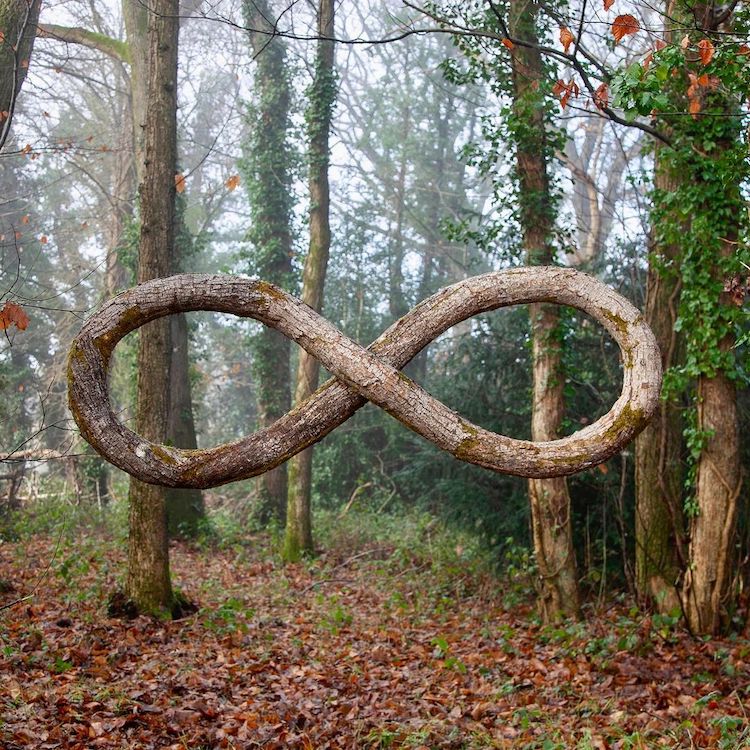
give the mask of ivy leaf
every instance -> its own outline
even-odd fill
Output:
[[[714,55],[714,46],[710,39],[704,38],[697,44],[701,61],[704,66],[709,64]]]
[[[609,91],[607,83],[603,83],[594,91],[593,100],[598,109],[605,109],[609,105]]]
[[[560,41],[564,47],[564,51],[567,55],[570,45],[575,42],[575,38],[571,31],[570,31],[568,27],[563,26],[560,30]]]
[[[640,26],[639,23],[635,17],[629,14],[617,16],[612,25],[612,32],[616,43],[620,41],[624,36],[634,34],[640,30]]]
[[[231,176],[226,180],[225,184],[226,188],[230,191],[234,191],[238,187],[240,183],[240,176],[237,174]]]
[[[0,330],[5,330],[14,324],[20,330],[26,330],[29,322],[29,319],[22,307],[15,303],[7,301],[0,312]]]
[[[184,193],[186,185],[185,184],[185,179],[184,175],[180,173],[176,173],[174,178],[175,182],[175,188],[177,193]]]

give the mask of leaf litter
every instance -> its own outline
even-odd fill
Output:
[[[6,750],[25,748],[416,748],[706,748],[747,746],[748,665],[750,642],[741,636],[707,642],[694,639],[672,622],[635,614],[623,604],[613,604],[581,624],[540,627],[528,602],[503,607],[503,583],[495,578],[462,572],[455,580],[431,569],[429,560],[407,559],[381,548],[343,560],[331,552],[305,564],[282,567],[261,544],[231,549],[201,549],[177,543],[172,548],[172,573],[183,594],[201,606],[197,614],[167,623],[145,617],[118,620],[107,616],[106,601],[126,563],[122,552],[111,542],[83,540],[66,548],[33,598],[0,612],[0,671],[0,745]],[[0,606],[31,591],[54,553],[55,539],[0,543]]]

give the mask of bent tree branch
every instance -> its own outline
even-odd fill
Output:
[[[258,475],[273,468],[322,438],[370,400],[416,432],[459,459],[501,472],[530,477],[564,476],[595,465],[614,455],[646,425],[658,403],[661,380],[660,355],[653,335],[634,306],[599,281],[571,269],[548,267],[516,268],[465,279],[432,295],[387,329],[366,351],[303,303],[272,284],[233,277],[189,274],[157,279],[120,294],[89,319],[72,346],[68,366],[70,408],[84,436],[101,455],[142,481],[171,486],[204,488]],[[114,347],[124,336],[148,322],[172,314],[193,310],[208,310],[255,318],[297,342],[335,375],[305,401],[265,429],[235,442],[204,450],[183,450],[150,442],[119,423],[108,401],[107,370]],[[593,316],[617,341],[623,356],[623,391],[612,409],[595,423],[563,439],[537,443],[497,435],[466,421],[399,371],[432,340],[457,323],[479,313],[509,305],[548,302],[573,306]]]

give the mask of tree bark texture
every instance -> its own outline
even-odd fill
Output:
[[[123,71],[128,80],[130,94],[128,108],[131,114],[130,135],[118,153],[118,172],[122,177],[114,192],[115,214],[121,209],[123,198],[132,201],[132,191],[128,193],[133,160],[138,185],[142,184],[146,176],[145,134],[147,119],[149,60],[148,38],[149,6],[135,0],[123,0],[122,9],[127,41],[116,39],[88,29],[48,24],[39,26],[39,35],[73,44],[79,44],[106,54],[119,64],[129,64],[129,75]],[[175,319],[169,323],[173,356],[169,364],[170,378],[167,437],[171,444],[194,449],[197,445],[193,417],[188,356],[188,329],[186,320]],[[192,535],[205,514],[203,498],[199,492],[174,490],[167,493],[167,500],[170,533]],[[115,293],[122,270],[119,264],[116,251],[122,231],[126,210],[114,220],[107,255],[107,284],[110,294]],[[182,270],[179,243],[174,242],[169,272],[176,273]],[[183,218],[181,213],[174,220],[182,228]],[[132,202],[127,207],[132,213]]]
[[[331,237],[329,215],[330,202],[328,173],[329,161],[329,135],[336,98],[334,24],[334,0],[320,0],[318,8],[318,30],[319,38],[316,55],[314,80],[309,93],[308,123],[310,178],[310,241],[303,272],[302,301],[318,312],[322,309],[325,280],[327,271]],[[301,452],[289,465],[289,478],[286,531],[282,555],[287,562],[297,560],[303,552],[313,550],[311,511],[312,447]],[[303,403],[317,388],[320,362],[304,349],[300,352],[295,391],[295,405]]]
[[[547,165],[550,149],[545,128],[543,99],[538,92],[545,76],[544,65],[538,46],[536,27],[538,10],[536,4],[527,0],[510,0],[509,28],[513,37],[529,41],[530,47],[515,46],[511,57],[514,94],[513,115],[516,120],[516,161],[524,251],[529,265],[545,265],[554,262],[554,252],[550,241],[555,227]],[[535,556],[539,572],[539,609],[544,622],[552,622],[562,617],[581,617],[577,577],[577,570],[570,519],[570,498],[565,477],[544,478],[532,478],[528,485]],[[560,323],[557,307],[535,303],[530,309],[532,340],[532,441],[550,441],[558,437],[564,413],[564,377],[562,373]]]
[[[661,381],[660,355],[652,333],[635,307],[597,280],[571,269],[547,267],[513,269],[465,279],[432,295],[387,329],[368,349],[361,348],[301,301],[270,284],[233,277],[188,274],[151,281],[120,294],[88,320],[72,346],[68,362],[69,405],[84,437],[107,459],[143,481],[173,486],[208,487],[261,474],[321,439],[370,399],[411,429],[458,458],[503,473],[534,477],[563,476],[594,466],[615,454],[645,426],[657,405]],[[317,358],[335,376],[271,426],[231,444],[195,451],[178,449],[138,435],[119,422],[109,402],[107,388],[108,363],[117,341],[146,323],[171,314],[197,309],[224,312],[256,319],[279,330]],[[621,348],[624,368],[622,393],[611,410],[597,421],[570,436],[553,441],[531,442],[497,435],[466,421],[399,371],[431,341],[457,323],[479,313],[510,305],[535,302],[564,304],[585,311],[604,326]]]
[[[268,36],[272,29],[271,10],[266,0],[246,0],[243,6],[246,25],[253,30],[248,34],[256,65],[254,79],[256,104],[249,106],[246,118],[249,126],[248,140],[241,166],[250,204],[251,226],[248,236],[251,245],[250,272],[287,290],[292,288],[292,260],[294,253],[292,242],[291,215],[293,206],[291,165],[292,154],[289,142],[291,95],[291,87],[286,57],[286,45],[279,36]],[[291,408],[291,349],[289,340],[273,329],[264,327],[253,341],[253,371],[257,386],[260,427],[267,427]],[[262,523],[274,519],[283,525],[286,521],[286,511],[288,491],[287,468],[285,464],[263,475],[260,484],[259,517]]]
[[[37,24],[42,0],[0,0],[0,28],[5,36],[0,46],[0,150],[8,138],[16,101],[26,77],[37,31]]]
[[[176,159],[176,103],[178,16],[178,0],[157,0],[149,9],[147,24],[148,52],[143,137],[143,171],[140,186],[140,207],[141,221],[137,280],[141,283],[166,276],[169,272],[174,236],[175,177]],[[159,613],[171,610],[173,599],[169,568],[165,490],[133,478],[130,487],[130,535],[129,540],[127,593],[141,611]],[[163,442],[167,435],[170,340],[170,324],[166,318],[160,318],[141,330],[137,360],[138,370],[136,424],[139,433],[151,441]]]
[[[714,635],[727,626],[736,595],[733,571],[738,500],[742,484],[736,390],[728,370],[733,370],[733,363],[722,368],[704,365],[697,381],[697,430],[706,439],[697,459],[695,489],[696,514],[691,521],[689,559],[683,582],[682,601],[689,629],[695,634]],[[717,293],[698,314],[705,318],[734,304],[730,293],[722,290],[726,281],[720,262],[738,252],[739,214],[747,208],[738,182],[725,179],[719,186],[720,196],[707,200],[690,219],[696,227],[702,222],[713,227],[705,252],[705,264],[710,267]],[[721,98],[722,117],[716,118],[724,127],[707,130],[716,141],[712,148],[706,147],[712,157],[701,164],[701,170],[691,176],[693,189],[699,188],[701,179],[711,180],[700,172],[726,170],[727,155],[736,150],[743,137],[739,103],[733,95]],[[713,5],[690,4],[689,11],[707,36],[719,31],[722,16]],[[731,352],[735,344],[734,327],[730,325],[727,332],[718,343],[695,338],[689,343],[710,360],[714,347],[724,354]],[[688,324],[693,325],[701,321],[689,320]],[[727,30],[721,25],[721,35]]]
[[[742,483],[739,456],[739,436],[735,386],[725,374],[720,373],[713,377],[700,377],[698,384],[698,428],[711,434],[699,458],[695,490],[698,512],[691,525],[690,564],[686,573],[683,588],[683,604],[690,631],[696,634],[717,634],[727,625],[727,611],[731,609],[734,549],[734,537],[738,512],[737,503]],[[734,344],[729,336],[722,344],[728,349]]]
[[[642,606],[653,606],[663,614],[680,607],[677,585],[681,571],[686,562],[682,502],[684,475],[682,421],[678,404],[672,399],[660,403],[654,419],[637,438],[635,447],[636,535],[636,590]],[[684,354],[683,336],[674,330],[678,312],[680,282],[677,270],[681,250],[677,245],[652,242],[647,282],[645,318],[655,335],[662,354],[662,366],[665,370],[680,363]],[[655,187],[667,191],[674,189],[676,179],[661,165],[657,146],[655,172]]]

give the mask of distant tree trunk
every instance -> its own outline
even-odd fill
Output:
[[[175,175],[176,169],[176,100],[178,21],[178,0],[155,0],[149,8],[147,27],[147,51],[146,101],[144,107],[134,105],[134,113],[141,112],[145,118],[137,126],[143,127],[143,177],[140,184],[140,203],[141,221],[138,266],[138,282],[169,275],[174,237]],[[165,489],[131,479],[130,490],[130,527],[127,592],[140,611],[163,614],[171,610],[173,599],[169,569]],[[140,335],[137,363],[138,368],[136,430],[143,438],[162,444],[167,436],[167,421],[169,376],[165,365],[170,359],[170,325],[168,319],[160,319],[143,328]]]
[[[197,439],[193,412],[192,391],[190,379],[189,333],[186,315],[181,313],[170,317],[169,394],[167,437],[169,444],[182,448],[197,449]],[[166,494],[168,529],[170,537],[194,537],[199,531],[206,515],[203,494],[200,490],[168,488]],[[184,222],[184,200],[178,201],[175,210],[175,234],[170,265],[170,273],[175,274],[184,271],[183,261],[191,240],[190,234]]]
[[[514,99],[513,106],[514,115],[520,123],[516,140],[517,162],[524,248],[530,265],[550,265],[555,258],[550,242],[554,225],[554,219],[547,167],[550,149],[545,130],[543,102],[538,92],[544,77],[544,64],[539,50],[536,29],[538,7],[524,0],[511,0],[509,24],[512,35],[531,44],[528,48],[517,45],[512,54]],[[566,478],[529,479],[529,494],[535,555],[539,571],[539,603],[541,616],[546,623],[564,617],[580,617],[580,608],[575,557],[570,520],[570,501]],[[532,441],[546,441],[558,438],[564,410],[559,312],[555,305],[533,304],[530,308],[533,354]]]
[[[249,270],[260,278],[292,291],[292,247],[291,214],[293,205],[291,164],[292,156],[289,141],[291,94],[291,86],[286,59],[286,46],[281,38],[267,35],[272,29],[270,8],[265,0],[245,0],[243,10],[256,65],[254,83],[257,104],[248,106],[249,137],[241,167],[250,203],[251,223],[248,238],[252,246]],[[253,342],[253,371],[257,385],[260,426],[267,427],[291,408],[291,349],[289,340],[274,330],[264,327]],[[260,478],[259,520],[264,523],[272,519],[285,524],[288,489],[287,466],[283,464]]]
[[[334,66],[334,0],[320,0],[318,11],[318,30],[319,38],[315,67],[315,77],[311,88],[308,121],[310,176],[310,242],[303,273],[302,300],[316,311],[321,310],[330,246],[328,166],[329,162],[329,135],[336,96],[336,86]],[[290,461],[286,533],[283,554],[285,561],[298,560],[302,553],[313,549],[310,508],[313,447],[303,451]],[[299,404],[318,387],[319,362],[304,350],[300,354],[295,393],[295,403]]]
[[[636,533],[636,589],[641,606],[653,606],[663,614],[681,606],[676,590],[680,572],[686,561],[682,501],[684,476],[682,454],[682,423],[679,406],[673,398],[661,403],[657,414],[635,441]],[[678,267],[681,249],[678,245],[652,242],[647,284],[645,317],[659,343],[664,371],[679,364],[683,355],[682,335],[675,331],[680,289],[679,273],[673,268]],[[661,163],[657,146],[655,170],[655,187],[666,192],[674,189],[676,180]]]
[[[0,28],[4,35],[4,40],[0,45],[0,150],[9,136],[11,122],[17,98],[26,77],[37,31],[37,24],[42,0],[0,0]]]
[[[169,356],[169,398],[167,432],[169,444],[182,448],[197,449],[197,440],[193,412],[190,378],[190,368],[188,348],[189,340],[187,319],[184,313],[169,317],[171,349]],[[195,489],[167,488],[166,495],[168,530],[170,537],[194,537],[199,531],[205,515],[205,506],[202,491]],[[182,269],[173,266],[171,271],[175,273]]]

